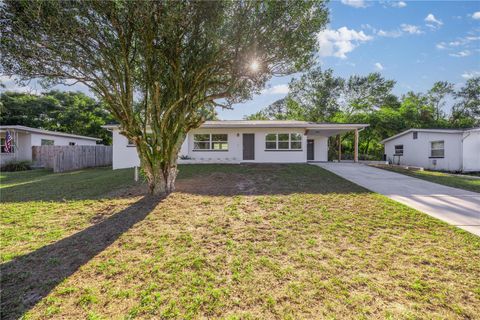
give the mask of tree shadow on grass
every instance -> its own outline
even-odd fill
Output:
[[[62,281],[71,275],[79,268],[105,249],[115,241],[125,232],[138,222],[142,221],[157,205],[162,199],[149,196],[145,196],[134,204],[109,218],[69,237],[3,264],[0,268],[1,276],[1,304],[0,319],[17,319],[34,306]]]

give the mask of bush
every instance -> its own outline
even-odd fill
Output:
[[[31,163],[28,161],[18,161],[14,160],[7,163],[1,167],[1,171],[9,172],[22,171],[31,170]]]

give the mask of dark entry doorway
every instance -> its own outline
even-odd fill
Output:
[[[253,134],[248,134],[244,133],[243,136],[243,160],[255,160],[255,135]]]
[[[307,142],[307,161],[313,161],[314,159],[314,140],[312,139],[308,139]]]

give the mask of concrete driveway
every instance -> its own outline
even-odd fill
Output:
[[[360,164],[350,163],[315,163],[315,164],[359,185],[372,191],[385,195],[390,198],[426,213],[432,216],[470,232],[476,235],[480,236],[480,193],[471,192],[434,183],[400,174]]]

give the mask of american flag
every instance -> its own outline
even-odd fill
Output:
[[[10,153],[12,150],[12,142],[13,140],[11,135],[9,131],[6,131],[5,142],[4,152],[6,153]]]

